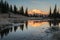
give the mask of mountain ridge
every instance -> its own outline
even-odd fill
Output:
[[[49,13],[38,9],[32,9],[34,10],[30,10],[29,9],[28,14],[40,14],[47,15]]]

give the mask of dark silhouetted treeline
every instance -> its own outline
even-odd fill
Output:
[[[55,4],[55,7],[53,11],[53,13],[50,7],[50,12],[48,16],[51,18],[60,18],[59,8],[57,11],[57,6]]]
[[[28,14],[28,8],[26,8],[25,12],[23,6],[20,6],[22,7],[18,10],[17,6],[15,4],[14,6],[10,5],[9,4],[7,1],[0,0],[0,14],[4,13],[8,13],[9,15],[11,13],[18,14],[25,16],[32,17],[43,17],[56,18],[60,18],[59,10],[57,10],[56,4],[53,12],[53,14],[50,7],[50,11],[48,16],[46,15],[41,15],[40,13],[40,15],[36,13],[32,15],[33,14]],[[10,12],[10,13],[9,13],[9,12]]]
[[[15,4],[14,6],[10,5],[9,4],[7,1],[0,0],[0,14],[4,13],[8,13],[11,12],[15,14],[20,14],[21,15],[28,16],[28,9],[27,7],[25,13],[24,10],[23,5],[19,10],[19,12],[17,6]]]
[[[3,0],[1,0],[0,3],[0,12],[5,13],[7,13],[9,10],[9,4],[5,1],[4,3]]]

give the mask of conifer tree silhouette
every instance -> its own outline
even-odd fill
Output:
[[[9,4],[7,2],[6,7],[8,13],[9,11]]]
[[[13,11],[12,6],[11,4],[10,6],[10,9],[9,9],[11,13]]]
[[[56,13],[57,11],[57,7],[55,3],[55,7],[53,13]]]
[[[28,8],[26,8],[25,12],[25,16],[28,16]]]
[[[20,9],[19,13],[22,15],[24,15],[24,12],[23,5]]]
[[[0,11],[3,13],[5,13],[9,11],[9,4],[5,1],[4,3],[3,0],[1,0],[0,3]]]
[[[17,8],[15,4],[14,6],[14,12],[16,15],[17,12]]]
[[[53,15],[53,18],[57,18],[57,7],[55,3],[55,8],[54,9],[52,17]]]
[[[52,15],[50,14],[52,14],[51,10],[51,6],[50,8],[49,15],[50,19]]]

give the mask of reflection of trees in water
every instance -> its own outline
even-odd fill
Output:
[[[15,31],[15,33],[19,26],[15,26],[10,28],[6,28],[6,29],[4,29],[5,27],[3,27],[3,30],[0,30],[0,35],[2,39],[4,36],[7,36],[9,34],[9,32]],[[26,22],[23,22],[23,24],[22,25],[20,25],[20,30],[22,30],[23,31],[24,30],[24,23],[25,23],[25,28],[28,29],[28,26],[27,25],[28,25],[28,22],[26,21]],[[1,28],[0,28],[1,29]]]
[[[20,28],[23,32],[24,26],[24,25],[20,25]]]
[[[1,38],[3,38],[5,34],[6,37],[9,33],[9,31],[12,31],[12,28],[7,28],[3,30],[0,30],[0,34]]]
[[[15,33],[18,27],[16,25],[14,28]]]
[[[58,20],[50,20],[49,23],[50,27],[51,27],[53,23],[53,26],[59,26],[60,21]]]
[[[3,38],[5,34],[6,37],[9,33],[10,32],[15,31],[16,33],[16,29],[17,30],[19,26],[17,26],[13,27],[4,29],[5,28],[4,26],[3,30],[0,30],[0,34],[1,38]],[[20,30],[22,30],[23,32],[24,28],[24,22],[21,26],[20,24]],[[25,27],[27,30],[28,26],[27,27],[28,23],[27,20],[25,23],[26,26]],[[1,29],[1,28],[0,27],[0,29]],[[13,29],[14,29],[14,30],[13,31]]]
[[[14,28],[10,28],[10,32],[12,32],[12,29]]]
[[[28,21],[24,22],[21,26],[20,24],[20,28],[23,32],[24,28],[24,24],[25,24],[25,28],[28,29]]]
[[[48,28],[52,31],[58,31],[60,29],[59,26],[60,20],[54,19],[49,21],[50,28]]]
[[[26,24],[26,29],[28,29],[28,21],[26,21],[25,26]]]

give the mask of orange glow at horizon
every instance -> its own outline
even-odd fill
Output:
[[[42,14],[47,15],[49,13],[47,12],[46,12],[36,9],[32,10],[30,10],[29,9],[28,14]]]
[[[32,21],[28,21],[28,25],[32,26],[33,27],[37,27],[41,26],[45,24],[48,24],[48,22],[44,22],[38,21],[30,20]]]

